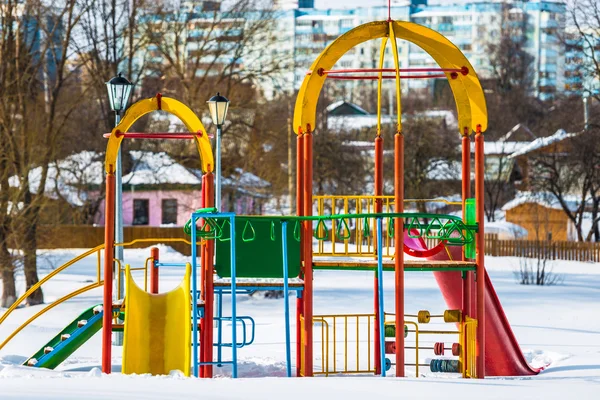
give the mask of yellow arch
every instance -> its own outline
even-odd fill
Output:
[[[446,38],[440,34],[426,27],[411,22],[395,21],[388,25],[388,21],[376,21],[359,26],[342,35],[329,45],[317,58],[312,64],[310,69],[313,73],[306,76],[301,87],[296,101],[294,117],[294,131],[298,134],[304,131],[314,130],[315,126],[317,101],[326,77],[317,73],[320,69],[330,70],[341,56],[357,45],[366,41],[390,36],[390,25],[396,38],[407,40],[419,46],[435,59],[440,67],[458,69],[466,66],[470,72],[466,75],[459,73],[457,79],[451,79],[449,72],[447,75],[457,106],[460,134],[466,128],[475,132],[477,125],[481,125],[481,132],[487,130],[487,110],[483,90],[473,67],[459,49]]]
[[[195,133],[195,142],[200,156],[202,171],[205,173],[212,172],[214,168],[214,162],[211,144],[203,124],[194,112],[184,104],[172,98],[158,96],[138,101],[129,108],[120,122],[112,131],[109,138],[107,146],[105,164],[105,169],[107,173],[114,173],[116,166],[117,154],[123,137],[117,133],[126,133],[135,121],[152,111],[161,110],[177,116],[191,133]]]

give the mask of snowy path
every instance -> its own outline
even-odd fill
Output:
[[[100,363],[100,335],[95,336],[55,371],[34,370],[16,365],[29,356],[86,307],[101,303],[101,290],[96,289],[65,303],[37,320],[0,351],[0,399],[40,398],[45,399],[114,399],[121,398],[160,399],[194,395],[209,398],[245,399],[258,397],[315,398],[363,398],[375,394],[380,398],[398,398],[406,394],[409,398],[463,398],[534,398],[555,399],[571,396],[581,399],[596,398],[600,385],[600,265],[574,262],[556,262],[554,270],[565,278],[561,285],[548,287],[529,287],[516,284],[512,272],[519,267],[516,259],[487,257],[487,268],[518,340],[528,360],[537,365],[551,363],[550,367],[538,376],[525,378],[494,378],[483,381],[469,381],[431,374],[426,367],[420,371],[424,378],[397,380],[393,378],[354,377],[300,379],[281,379],[277,378],[243,379],[233,382],[229,379],[199,380],[179,377],[101,376],[96,368]],[[283,376],[285,372],[283,301],[244,296],[238,296],[239,313],[252,316],[257,322],[256,343],[240,350],[240,376],[250,377]],[[315,271],[315,314],[372,313],[372,272]],[[412,313],[425,308],[436,314],[444,309],[443,300],[431,273],[412,273],[406,275],[406,311]],[[95,258],[91,257],[50,281],[45,291],[47,302],[95,280]],[[21,323],[41,308],[37,307],[20,308],[0,326],[1,341]],[[41,266],[57,265],[79,254],[81,250],[45,251]],[[182,269],[161,269],[161,291],[176,286],[183,273]],[[386,311],[393,312],[393,276],[385,273]],[[148,254],[148,250],[126,250],[125,258],[133,265],[140,265]],[[162,246],[162,261],[184,261],[183,257]],[[114,370],[119,370],[121,347],[113,347]],[[225,368],[216,372],[227,377],[229,371]],[[295,301],[291,301],[290,308],[294,316]],[[407,374],[414,374],[414,370],[407,368]]]

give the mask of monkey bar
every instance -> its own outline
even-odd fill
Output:
[[[134,132],[122,133],[118,132],[114,135],[119,138],[142,139],[183,139],[181,140],[190,139],[194,139],[202,137],[205,135],[201,130],[197,133],[180,132],[170,133],[163,132],[149,133],[142,133]],[[106,133],[102,136],[108,139],[111,135],[111,133]],[[209,139],[213,137],[213,135],[208,135]]]

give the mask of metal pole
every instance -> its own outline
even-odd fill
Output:
[[[124,243],[122,203],[122,166],[121,145],[119,147],[117,156],[115,178],[116,178],[115,205],[115,243]],[[115,258],[122,263],[119,265],[124,265],[124,250],[122,246],[115,246]],[[114,339],[114,344],[118,346],[123,346],[123,332],[116,332]],[[114,274],[113,284],[115,284],[118,275],[121,283],[124,282],[124,272],[120,267],[118,273],[119,274]],[[120,285],[117,295],[119,299],[123,299],[125,295],[125,285]],[[115,112],[115,126],[119,125],[121,117],[119,112]],[[119,323],[123,323],[123,321],[119,319]],[[119,264],[117,262],[115,266],[116,268]]]
[[[112,170],[106,175],[105,225],[105,238],[104,261],[104,278],[103,309],[102,353],[102,372],[110,375],[112,358],[111,356],[112,320],[113,286],[112,287],[114,264],[114,213],[115,205],[114,201],[115,197],[115,177]]]
[[[379,343],[380,361],[379,359],[381,373],[382,378],[386,376],[385,347],[385,335],[384,308],[383,273],[382,250],[382,220],[379,216],[376,220],[377,224],[377,282],[378,312],[380,317],[376,323],[378,327]],[[395,233],[400,235],[400,232]]]
[[[221,205],[221,178],[222,180],[221,173],[222,168],[221,165],[221,141],[222,127],[219,125],[217,125],[216,150],[216,158],[215,162],[216,172],[216,187],[215,206],[219,212],[223,212]]]
[[[191,240],[192,278],[192,321],[192,340],[193,376],[198,377],[199,373],[198,352],[199,348],[198,337],[198,301],[197,290],[198,292],[197,283],[197,249],[196,214],[192,214],[191,219]]]
[[[291,359],[290,336],[290,321],[288,285],[288,260],[287,237],[287,221],[282,221],[281,225],[282,227],[282,242],[283,264],[284,305],[285,325],[285,335],[286,357],[286,367],[287,377],[291,377]]]
[[[396,377],[405,377],[405,368],[404,311],[405,307],[404,288],[404,226],[402,218],[394,218],[395,230],[394,242],[395,246],[395,335],[396,352],[395,356],[396,360]],[[404,211],[404,135],[399,131],[395,134],[394,141],[395,154],[394,157],[394,173],[395,207],[395,211],[401,213]]]
[[[375,315],[374,328],[374,348],[375,374],[381,374],[381,357],[385,358],[385,353],[380,352],[381,348],[379,326],[379,320],[384,317],[379,311],[379,295],[378,291],[379,283],[379,276],[376,272],[374,275],[374,311]],[[375,196],[383,196],[383,138],[378,134],[375,139],[375,154],[374,177],[375,186],[374,191]],[[383,203],[381,197],[378,197],[374,202],[374,209],[376,213],[383,213]],[[377,243],[377,249],[379,249],[379,243]],[[377,236],[376,241],[380,240]]]
[[[230,267],[231,271],[231,291],[232,295],[231,302],[232,335],[232,359],[233,363],[232,368],[232,378],[237,378],[238,374],[237,357],[237,328],[236,289],[237,291],[236,282],[236,268],[235,223],[235,215],[230,215],[230,255],[231,263]]]
[[[477,378],[485,378],[485,326],[486,322],[485,311],[485,286],[486,274],[484,260],[484,222],[485,218],[484,209],[484,172],[485,168],[484,159],[484,137],[481,131],[481,126],[477,125],[475,140],[475,183],[476,205],[476,219],[478,226],[476,245],[476,285],[477,307],[477,330],[476,361],[476,368]]]

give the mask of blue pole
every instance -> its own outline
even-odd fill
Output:
[[[282,241],[283,263],[283,279],[285,321],[286,345],[286,365],[287,377],[291,377],[292,372],[291,369],[291,356],[290,333],[290,319],[289,306],[288,283],[288,262],[287,239],[287,221],[283,220],[282,223]]]
[[[231,279],[231,287],[232,297],[231,301],[232,321],[232,377],[237,379],[237,342],[236,333],[237,329],[236,300],[236,254],[235,247],[236,249],[235,232],[235,216],[234,214],[230,216],[230,237]]]
[[[384,309],[383,282],[382,241],[382,220],[379,216],[377,219],[377,265],[378,285],[379,313],[380,317],[378,322],[379,324],[380,348],[381,376],[386,377],[385,358],[385,333],[384,329],[385,325],[384,321],[385,319]]]
[[[193,374],[196,378],[199,374],[198,367],[198,336],[197,327],[198,323],[197,308],[197,260],[196,261],[197,253],[197,248],[196,241],[197,243],[196,220],[196,216],[192,213],[191,220],[191,241],[192,275],[192,299],[193,323],[192,327],[193,343]]]

